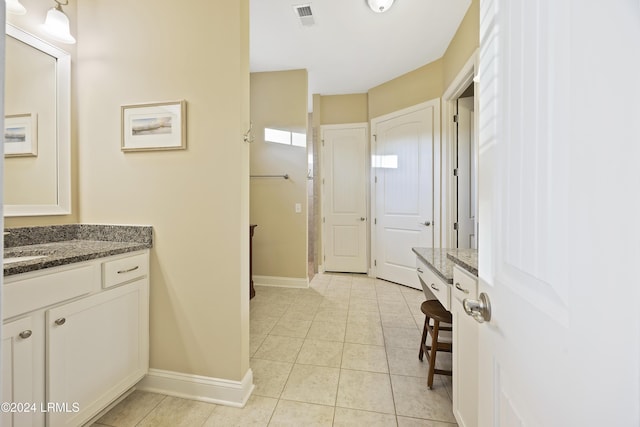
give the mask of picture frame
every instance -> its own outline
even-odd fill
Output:
[[[186,100],[179,101],[126,105],[121,107],[121,126],[122,130],[121,147],[122,152],[169,150],[179,150],[186,149]]]
[[[38,153],[37,136],[37,115],[32,113],[9,115],[5,116],[4,129],[4,153],[5,157],[36,157]]]

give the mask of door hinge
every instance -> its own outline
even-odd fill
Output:
[[[377,134],[373,134],[374,140],[375,141],[377,142]]]
[[[324,177],[322,180],[322,184],[325,184],[325,180]]]
[[[377,260],[374,260],[374,266],[377,266]]]
[[[322,145],[324,148],[325,144],[325,140],[324,139],[320,140],[322,141]]]
[[[453,169],[453,175],[457,177],[458,175],[458,168],[454,168],[456,169]]]
[[[377,181],[377,176],[375,176],[374,179],[374,183],[376,183],[377,185],[378,179]]]
[[[322,220],[323,223],[325,223],[325,217],[323,217]]]
[[[459,226],[457,222],[456,221],[453,225],[453,229],[456,230],[458,230]]]
[[[458,115],[456,114],[457,115],[453,115],[453,121],[454,123],[458,123]]]
[[[374,218],[374,225],[377,225],[377,218]]]

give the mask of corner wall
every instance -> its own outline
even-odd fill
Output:
[[[248,292],[249,188],[249,148],[242,138],[249,126],[248,0],[220,2],[153,0],[92,0],[79,2],[78,9],[78,104],[80,221],[87,223],[148,224],[154,227],[154,246],[151,252],[150,329],[150,368],[240,382],[249,370]],[[123,153],[121,149],[121,105],[177,100],[187,100],[187,150]]]
[[[250,184],[250,222],[257,225],[253,241],[253,274],[255,283],[306,286],[308,274],[307,169],[308,162],[306,148],[268,142],[264,140],[264,127],[307,133],[307,105],[308,82],[306,69],[286,71],[251,73],[250,80],[251,99],[250,104],[254,140],[251,145],[250,175],[273,175],[288,174],[290,179],[274,178],[252,178]],[[301,213],[295,213],[295,206],[298,202],[302,207]]]

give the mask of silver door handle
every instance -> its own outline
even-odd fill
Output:
[[[66,322],[66,318],[58,318],[60,319],[56,319],[54,323],[59,326],[61,326],[65,324]]]
[[[467,315],[473,317],[478,323],[482,323],[486,321],[490,321],[491,317],[491,307],[489,298],[486,293],[482,292],[479,296],[479,300],[463,299],[463,307]]]
[[[423,225],[428,227],[429,226],[431,225],[431,221],[427,221],[419,223],[419,225]]]
[[[459,290],[460,291],[464,292],[465,294],[469,294],[469,290],[468,290],[464,288],[457,282],[455,284],[455,288]]]
[[[23,339],[27,339],[32,336],[32,331],[30,330],[26,330],[19,333],[19,337]]]
[[[431,289],[432,289],[436,291],[439,291],[439,288],[433,283],[430,285]]]

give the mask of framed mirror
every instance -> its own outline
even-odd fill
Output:
[[[70,129],[70,55],[66,52],[8,23],[6,28],[5,102],[4,177],[4,216],[33,216],[69,214],[71,210]]]

